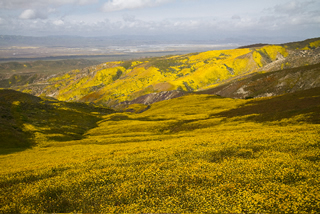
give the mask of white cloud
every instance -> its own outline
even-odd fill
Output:
[[[319,32],[320,14],[320,0],[269,0],[275,2],[263,6],[259,3],[244,6],[245,10],[240,5],[227,11],[223,10],[224,3],[216,3],[219,1],[201,0],[89,0],[0,0],[0,32],[15,34],[22,34],[31,33],[44,35],[57,34],[90,35],[119,35],[160,34],[210,35],[265,35],[274,35],[278,32],[285,35],[313,32]],[[146,8],[145,10],[119,12],[113,13],[104,13],[96,11],[99,7],[108,12]],[[83,5],[98,3],[92,7]],[[249,2],[250,0],[242,0]]]
[[[110,12],[124,10],[130,9],[128,10],[143,8],[150,7],[154,7],[171,1],[173,0],[110,0],[102,6],[102,11],[106,12]]]
[[[31,9],[26,9],[28,10],[23,11],[19,17],[19,18],[24,19],[34,19],[36,16],[35,11]]]
[[[293,0],[295,1],[289,1],[283,4],[279,4],[274,7],[274,11],[277,13],[282,14],[296,15],[304,13],[308,11],[308,7],[313,4],[316,3],[314,0],[310,0],[301,2],[302,1]]]
[[[268,15],[264,16],[261,16],[260,20],[260,24],[262,24],[267,27],[272,26],[278,29],[291,27],[292,28],[301,29],[301,26],[307,27],[308,25],[311,29],[312,27],[311,25],[317,24],[320,17],[319,8],[320,10],[320,1],[310,0],[301,1],[296,0],[292,0],[287,2],[283,4],[276,4],[273,8],[269,8]]]
[[[136,21],[136,19],[134,15],[130,15],[126,14],[124,15],[123,16],[123,20],[126,22],[132,22]]]
[[[289,2],[285,4],[278,5],[275,7],[275,11],[278,12],[283,13],[283,12],[287,13],[291,13],[296,11],[300,8],[301,8],[298,2],[296,1],[293,1]]]
[[[99,0],[0,0],[0,9],[14,9],[21,8],[46,7],[50,5],[61,5],[74,4],[81,5],[94,4],[99,2]]]
[[[47,18],[46,15],[40,12],[36,11],[32,9],[26,9],[28,10],[24,10],[19,17],[21,19],[45,19]]]
[[[77,0],[76,3],[82,5],[84,5],[93,4],[98,2],[98,0]]]
[[[64,25],[64,21],[60,20],[54,20],[52,23],[57,26],[61,26]]]
[[[58,11],[54,8],[49,8],[48,11],[48,13],[54,13]]]

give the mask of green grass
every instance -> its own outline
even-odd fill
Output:
[[[10,152],[2,154],[0,158],[0,213],[43,213],[66,212],[105,213],[320,213],[320,164],[320,124],[320,89],[316,88],[302,92],[276,97],[246,100],[223,98],[211,95],[201,95],[191,94],[187,96],[152,104],[148,110],[140,114],[123,112],[101,115],[95,126],[87,129],[81,138],[66,141],[53,139],[45,146],[36,143],[24,151],[19,148],[7,148]],[[84,109],[74,102],[69,109]],[[70,124],[76,125],[80,120]],[[40,125],[35,130],[42,129]]]
[[[41,98],[11,90],[4,89],[0,89],[0,134],[0,148],[27,148],[40,145],[44,146],[50,144],[50,142],[75,140],[76,139],[82,139],[85,132],[90,129],[94,128],[99,120],[101,120],[101,115],[110,113],[114,111],[107,108],[99,107],[91,104],[81,103],[71,103],[61,102],[54,99],[46,98]]]

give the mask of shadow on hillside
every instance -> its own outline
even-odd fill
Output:
[[[239,107],[240,108],[233,109],[216,114],[209,115],[215,117],[223,117],[230,118],[242,116],[248,116],[247,120],[256,122],[279,121],[283,119],[288,119],[300,115],[304,115],[298,120],[304,121],[309,123],[320,124],[320,88],[315,88],[307,90],[275,97],[256,100],[254,99]]]
[[[51,141],[51,143],[55,141],[64,141],[79,140],[84,138],[83,134],[90,129],[97,127],[97,122],[102,119],[100,115],[112,113],[114,110],[83,103],[69,103],[43,99],[27,94],[11,90],[0,90],[0,154],[8,154],[12,152],[25,150],[34,146],[41,142]]]
[[[0,119],[0,155],[8,154],[16,152],[18,152],[31,148],[34,144],[32,140],[32,136],[31,133],[25,132],[24,132],[18,124],[13,123],[9,123],[1,118]]]
[[[116,115],[111,115],[108,120],[111,121],[115,121],[130,120],[134,120],[126,115],[118,114],[114,114]]]
[[[32,148],[30,147],[24,147],[22,148],[1,148],[0,151],[0,156],[2,155],[6,155],[16,153],[22,152],[26,150]]]

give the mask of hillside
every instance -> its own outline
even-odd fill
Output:
[[[320,63],[320,38],[298,42],[279,45],[255,45],[237,49],[230,50],[212,51],[191,54],[142,59],[138,61],[133,60],[129,61],[119,61],[111,62],[78,70],[60,73],[26,85],[12,85],[11,88],[30,93],[39,96],[50,96],[62,101],[73,101],[90,102],[115,107],[120,103],[134,100],[145,95],[169,91],[188,92],[202,91],[226,84],[250,74],[257,74],[301,67],[301,70],[309,69],[310,76],[304,76],[307,78],[317,75],[317,69],[312,69],[304,66]],[[245,92],[241,98],[246,97],[265,96],[271,94],[281,94],[265,89],[261,89],[259,93],[249,93],[243,88]],[[296,78],[292,77],[289,82],[277,82],[280,84],[286,84],[293,88],[291,92],[311,88],[307,85],[292,86]],[[230,97],[240,97],[230,92],[220,92],[220,94],[230,94]],[[311,87],[318,87],[319,81],[315,79],[316,83]],[[165,99],[172,96],[168,94]],[[236,91],[241,90],[239,86]]]
[[[32,146],[47,145],[51,142],[60,141],[67,141],[79,139],[82,139],[85,132],[97,126],[97,122],[101,119],[101,115],[110,113],[114,110],[83,103],[71,103],[61,102],[57,100],[41,98],[31,95],[11,90],[0,89],[0,150],[4,148],[31,148]]]
[[[28,83],[17,76],[8,89],[0,89],[0,213],[244,213],[320,213],[320,89],[319,38],[301,42],[278,45],[254,45],[233,50],[213,51],[175,56],[169,56],[136,60],[111,62],[70,71],[47,74]],[[113,106],[113,110],[104,105]]]
[[[37,82],[42,81],[46,79],[55,74],[62,72],[67,72],[71,70],[84,68],[90,66],[94,65],[98,63],[98,61],[92,60],[80,59],[78,60],[74,59],[69,60],[44,61],[37,60],[39,61],[21,62],[8,62],[0,64],[0,88],[14,88],[26,85],[33,84],[37,84]]]
[[[145,110],[139,114],[127,112],[113,112],[82,103],[67,103],[54,100],[48,100],[9,90],[1,90],[1,106],[7,113],[1,115],[1,134],[13,132],[7,139],[19,139],[18,132],[25,133],[26,139],[32,139],[32,145],[25,150],[23,145],[3,143],[8,141],[1,140],[0,177],[0,213],[61,213],[72,212],[95,213],[320,213],[319,169],[320,87],[280,96],[254,99],[238,99],[224,98],[214,95],[192,94],[151,104],[148,108],[141,104],[130,105],[131,110]]]
[[[242,77],[226,83],[220,85],[211,89],[204,90],[195,92],[201,94],[214,94],[219,95],[224,97],[241,98],[267,97],[291,93],[317,87],[320,87],[320,64],[314,64],[316,65],[311,65],[288,69],[278,70],[280,71],[264,72],[259,72],[242,76]]]

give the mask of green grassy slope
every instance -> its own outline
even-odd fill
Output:
[[[90,104],[78,103],[66,103],[51,99],[40,98],[35,96],[11,90],[1,89],[0,92],[0,148],[26,148],[38,145],[47,145],[52,142],[73,140],[77,139],[81,139],[83,134],[89,129],[95,127],[97,122],[101,119],[101,115],[112,112],[110,109],[99,107]]]
[[[276,97],[247,100],[224,98],[218,96],[193,94],[152,104],[149,109],[139,114],[124,112],[104,115],[97,125],[86,131],[83,139],[64,141],[56,141],[44,146],[40,144],[27,150],[0,156],[0,212],[9,213],[73,212],[100,213],[314,213],[320,212],[320,163],[320,123],[320,88],[315,88],[301,92]],[[78,120],[69,123],[68,127],[79,124]]]

